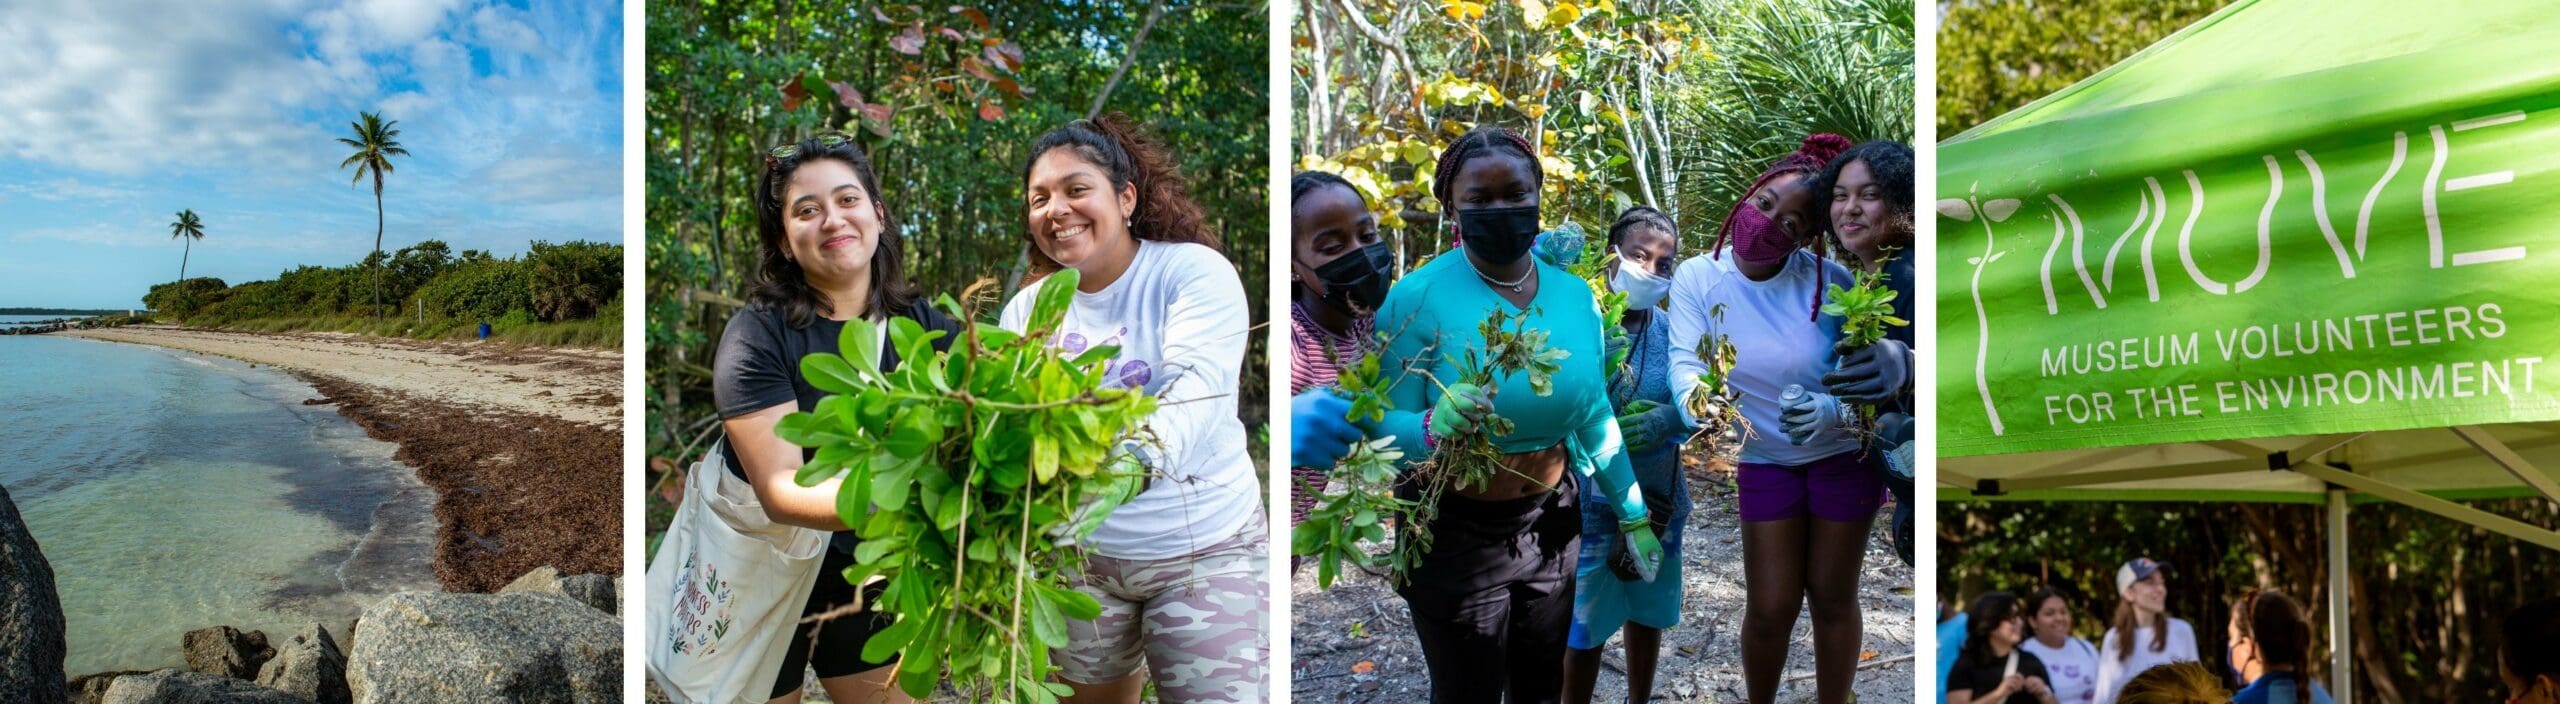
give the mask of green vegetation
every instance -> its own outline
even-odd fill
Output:
[[[377,236],[372,257],[368,258],[367,265],[374,269],[373,305],[378,309],[381,301],[380,271],[376,261],[380,259],[384,224],[382,205],[382,194],[385,177],[395,169],[389,158],[396,156],[407,156],[408,152],[398,141],[397,121],[384,121],[377,113],[365,112],[349,126],[354,137],[340,137],[337,142],[357,150],[343,161],[340,168],[355,167],[354,183],[361,183],[371,175],[373,193],[377,200]]]
[[[519,258],[498,258],[479,250],[465,250],[457,256],[440,240],[427,240],[385,257],[377,254],[352,267],[301,266],[272,279],[230,286],[218,278],[202,277],[153,286],[143,301],[165,321],[197,326],[268,332],[305,330],[433,339],[476,338],[478,324],[491,323],[494,337],[531,344],[619,347],[622,339],[621,300],[621,246],[586,242],[532,243],[530,252]],[[376,308],[364,301],[369,280],[377,277],[398,308]]]
[[[1071,690],[1051,678],[1050,649],[1067,645],[1067,619],[1091,620],[1101,612],[1097,600],[1074,589],[1084,557],[1080,551],[1059,549],[1053,539],[1063,533],[1089,534],[1103,514],[1079,515],[1079,507],[1099,501],[1106,510],[1134,495],[1144,479],[1121,446],[1157,407],[1155,397],[1106,384],[1104,367],[1119,348],[1104,344],[1069,358],[1047,343],[1068,310],[1078,274],[1069,268],[1042,281],[1024,334],[977,322],[941,353],[932,344],[944,335],[902,317],[890,320],[888,334],[901,362],[894,371],[877,369],[877,329],[867,320],[848,321],[840,339],[847,355],[813,354],[799,366],[809,382],[830,394],[811,413],[793,412],[775,426],[780,437],[817,451],[796,477],[803,486],[839,478],[838,514],[863,540],[843,578],[860,585],[875,575],[886,579],[878,604],[898,618],[865,645],[863,658],[876,661],[897,653],[899,688],[923,700],[945,679],[972,700],[1053,703]],[[941,296],[940,305],[959,320],[972,317],[952,296]]]
[[[1435,159],[1450,141],[1481,122],[1514,128],[1536,145],[1546,177],[1541,202],[1544,226],[1607,222],[1635,203],[1659,207],[1683,227],[1687,246],[1701,246],[1750,181],[1774,158],[1792,151],[1812,132],[1834,132],[1855,140],[1912,138],[1914,7],[1894,0],[1792,1],[1389,0],[1369,3],[1302,2],[1294,28],[1295,167],[1336,172],[1355,185],[1380,211],[1382,226],[1408,262],[1447,246],[1431,191]]]
[[[2170,565],[2168,613],[2191,621],[2207,665],[2219,672],[2225,659],[2225,629],[2231,600],[2250,587],[2279,588],[2310,606],[2314,627],[2312,672],[2326,683],[2330,655],[2322,509],[2316,506],[2256,504],[1939,502],[1937,527],[1941,599],[1969,599],[1996,588],[2024,592],[2049,584],[2071,596],[2077,635],[2097,642],[2119,599],[2113,581],[2122,561],[2144,555]],[[2501,701],[2506,694],[2497,675],[2498,622],[2511,609],[2554,594],[2560,579],[2560,562],[2549,550],[2403,506],[2365,503],[2353,507],[2349,529],[2352,638],[2358,701],[2399,702]],[[2539,498],[2471,502],[2473,507],[2560,531],[2560,507]]]
[[[186,266],[191,255],[192,242],[202,240],[205,236],[202,220],[190,209],[180,211],[171,225],[173,239],[180,239],[187,244],[182,256],[182,266],[178,280],[184,280]]]
[[[1938,137],[1943,140],[2086,78],[2225,6],[2231,0],[1954,0],[1944,4],[1944,18],[1938,30],[1936,97]]]
[[[1268,87],[1266,7],[1257,3],[1018,3],[948,6],[661,2],[647,4],[646,113],[646,434],[653,467],[661,471],[696,458],[718,427],[711,401],[711,362],[722,328],[747,297],[758,244],[752,194],[769,148],[825,130],[850,131],[875,164],[884,202],[906,237],[907,274],[927,294],[957,293],[985,279],[992,298],[1012,294],[1025,266],[1024,163],[1038,134],[1099,110],[1127,113],[1163,139],[1243,279],[1254,326],[1240,382],[1239,414],[1249,429],[1265,425],[1269,351],[1265,349],[1268,233]],[[648,526],[665,525],[667,504],[653,500]]]

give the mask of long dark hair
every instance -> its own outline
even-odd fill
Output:
[[[1140,240],[1201,244],[1223,253],[1223,248],[1200,206],[1191,197],[1177,161],[1160,141],[1145,133],[1133,119],[1115,111],[1093,120],[1077,120],[1049,131],[1036,140],[1022,169],[1025,184],[1038,160],[1052,150],[1064,148],[1105,171],[1113,191],[1134,186],[1137,200],[1127,223],[1130,234]],[[1063,267],[1039,248],[1027,226],[1024,233],[1030,267],[1025,285]]]
[[[2560,676],[2560,598],[2548,598],[2525,605],[2510,613],[2503,621],[2501,627],[2503,662],[2508,669],[2529,682],[2534,678],[2545,675]]]
[[[1434,171],[1433,195],[1440,203],[1445,231],[1455,233],[1458,227],[1454,199],[1454,179],[1470,160],[1498,152],[1508,152],[1529,164],[1533,189],[1543,188],[1543,168],[1526,139],[1510,129],[1487,124],[1473,128],[1443,150]]]
[[[1746,188],[1741,191],[1721,223],[1710,247],[1710,252],[1719,252],[1726,244],[1731,231],[1733,215],[1748,205],[1751,195],[1768,183],[1788,174],[1818,177],[1829,163],[1852,145],[1846,137],[1830,133],[1815,133],[1804,138],[1797,149],[1777,158]]]
[[[2259,659],[2271,669],[2278,666],[2290,667],[2297,681],[2306,685],[2297,688],[2297,704],[2310,704],[2311,694],[2308,684],[2311,626],[2298,603],[2278,591],[2252,589],[2232,605],[2232,619],[2243,637],[2249,638],[2255,643]]]
[[[750,301],[780,309],[789,325],[795,329],[808,327],[817,316],[834,314],[827,298],[808,282],[802,268],[789,258],[783,199],[791,175],[801,166],[824,159],[847,164],[855,173],[881,221],[881,231],[870,261],[871,275],[866,310],[875,315],[897,315],[912,308],[919,296],[904,274],[902,236],[867,156],[847,135],[826,132],[792,143],[787,157],[768,154],[755,196],[757,225],[760,241],[758,266],[752,281]]]
[[[2019,619],[2020,601],[2011,592],[1995,591],[1977,598],[1967,612],[1966,638],[1961,651],[1978,663],[1987,661],[1992,655],[1988,638],[2002,623]]]
[[[1874,140],[1854,145],[1831,160],[1813,181],[1814,193],[1825,197],[1834,189],[1841,172],[1848,164],[1863,161],[1876,181],[1882,188],[1886,200],[1893,208],[1892,214],[1907,226],[1915,222],[1915,195],[1914,190],[1915,168],[1913,147],[1905,143],[1889,140]],[[1832,229],[1828,207],[1823,207],[1814,217],[1822,232],[1830,233]],[[1905,234],[1916,236],[1916,229]]]

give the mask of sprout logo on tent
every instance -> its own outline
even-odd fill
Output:
[[[1978,396],[1982,414],[1946,412],[1950,455],[2374,428],[2533,420],[2560,416],[2560,399],[2538,375],[2545,354],[2560,350],[2560,299],[2549,282],[2560,280],[2560,177],[2552,162],[2560,146],[2560,116],[2505,110],[2340,132],[2296,130],[2287,143],[2254,144],[2181,163],[2036,163],[2026,172],[1944,173],[1964,183],[1964,196],[1937,202],[1948,261],[1970,268],[1940,277],[1941,297],[1951,303],[1959,281],[1970,311],[1942,305],[1950,331],[1972,323],[1971,341],[1946,335],[1948,396]],[[2054,140],[2044,133],[2006,141]]]

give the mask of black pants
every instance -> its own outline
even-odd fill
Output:
[[[1411,581],[1398,592],[1408,603],[1429,673],[1433,704],[1497,704],[1507,699],[1514,704],[1555,702],[1562,694],[1562,667],[1573,604],[1573,588],[1581,523],[1577,476],[1569,470],[1555,492],[1497,503],[1445,496],[1432,529],[1433,546],[1411,573]]]
[[[805,670],[813,669],[821,679],[858,674],[885,667],[897,660],[894,654],[885,663],[872,663],[861,660],[860,652],[871,636],[890,626],[894,618],[883,610],[875,610],[839,617],[821,624],[799,624],[794,630],[770,698],[778,698],[799,690],[804,683]],[[843,578],[843,571],[855,563],[850,553],[831,546],[825,553],[816,577],[816,585],[804,607],[803,618],[817,615],[851,602],[856,589]],[[883,591],[881,586],[875,585],[864,591],[865,604],[876,604]],[[812,653],[813,630],[816,649]]]

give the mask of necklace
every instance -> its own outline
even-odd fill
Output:
[[[1486,274],[1474,264],[1470,257],[1467,262],[1471,270],[1481,279],[1491,285],[1499,287],[1507,287],[1514,293],[1522,292],[1525,282],[1536,274],[1536,268],[1533,264],[1527,272],[1520,277],[1511,281],[1503,281]]]

